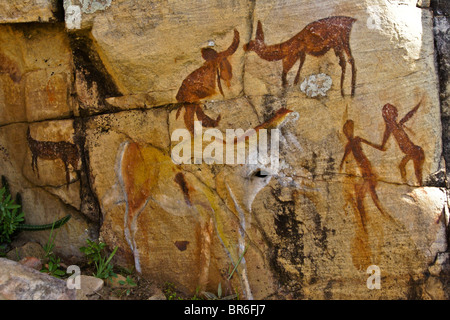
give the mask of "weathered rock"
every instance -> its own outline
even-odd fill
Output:
[[[156,289],[155,292],[147,299],[150,300],[154,301],[157,300],[167,300],[166,296],[165,295],[160,289]]]
[[[112,277],[106,280],[106,285],[114,289],[123,288],[130,288],[130,287],[126,281],[126,277],[122,276],[124,275],[117,274],[117,276],[116,277]],[[123,281],[124,283],[124,284],[122,283]]]
[[[75,180],[79,178],[77,172],[78,168],[74,169],[70,163],[65,170],[64,162],[58,156],[51,160],[44,159],[40,156],[36,157],[38,169],[32,167],[32,152],[27,141],[27,125],[21,124],[12,124],[0,128],[0,140],[3,147],[3,153],[0,162],[2,173],[8,180],[13,197],[19,192],[22,199],[22,209],[25,214],[25,219],[28,224],[40,225],[49,224],[70,214],[72,217],[68,223],[56,230],[55,253],[70,257],[75,256],[82,257],[79,247],[84,246],[86,238],[95,236],[96,229],[94,225],[85,218],[80,212],[80,184]],[[72,121],[41,122],[29,126],[31,137],[40,141],[45,140],[62,141],[69,140],[73,134]],[[21,232],[27,235],[29,241],[39,242],[43,246],[49,239],[49,230],[33,232],[25,231]],[[69,174],[70,183],[68,185],[66,173]],[[63,155],[67,155],[65,150]]]
[[[31,26],[27,24],[20,24],[16,25],[0,25],[0,41],[2,48],[0,54],[0,61],[2,74],[1,79],[3,89],[0,98],[2,102],[0,109],[0,124],[5,124],[22,121],[35,121],[47,119],[66,118],[76,112],[72,99],[70,95],[73,79],[72,71],[71,52],[69,46],[69,39],[61,24],[45,24]]]
[[[104,282],[103,280],[92,276],[80,275],[80,283],[81,287],[80,289],[76,289],[76,292],[77,300],[86,300],[88,296],[89,296],[97,292],[103,288]]]
[[[6,257],[11,260],[18,261],[28,257],[34,257],[39,259],[43,259],[45,256],[45,252],[41,245],[38,243],[32,242],[28,242],[22,246],[14,249],[8,252]]]
[[[175,97],[183,79],[204,63],[200,49],[210,46],[218,51],[226,49],[233,40],[233,29],[237,29],[241,34],[241,42],[248,37],[250,3],[246,1],[235,1],[232,7],[220,0],[201,4],[194,1],[170,2],[172,3],[153,2],[143,3],[138,6],[131,1],[91,1],[89,9],[76,0],[67,0],[65,4],[66,11],[69,6],[80,13],[81,28],[92,26],[92,35],[95,39],[97,50],[102,53],[108,72],[122,94],[127,95],[147,93],[153,105],[161,105],[176,102]],[[242,90],[242,80],[243,52],[241,44],[230,60],[233,71],[230,88],[224,87],[225,98],[236,97]],[[220,94],[218,89],[212,99],[220,99]],[[196,32],[184,32],[193,28]],[[125,53],[128,59],[122,59]],[[168,56],[168,52],[175,53]]]
[[[13,23],[36,22],[51,22],[61,19],[62,8],[60,8],[57,0],[33,0],[29,1],[13,0],[5,1],[0,4],[0,23]]]
[[[75,218],[63,228],[60,240],[72,255],[97,226],[109,248],[118,247],[114,263],[134,266],[141,276],[155,281],[159,285],[169,281],[190,295],[198,288],[214,292],[220,282],[226,294],[238,291],[242,298],[347,299],[442,299],[449,284],[446,280],[449,220],[447,180],[449,159],[446,60],[448,18],[436,2],[370,0],[288,1],[211,1],[201,4],[191,1],[147,2],[138,6],[131,0],[65,0],[66,30],[59,25],[32,27],[7,25],[0,27],[0,42],[5,44],[0,55],[0,162],[14,189],[22,194],[29,222],[47,221],[71,212]],[[212,149],[208,142],[225,138],[227,129],[280,129],[279,163],[210,163],[226,150]],[[367,286],[368,270],[380,270],[381,289],[377,290]],[[201,162],[178,164],[172,152],[182,150],[187,159],[198,159],[196,151],[203,151]],[[229,281],[227,276],[238,262],[237,271]],[[56,49],[46,45],[58,39]],[[38,147],[40,140],[53,147]],[[65,150],[48,157],[50,150]],[[435,61],[435,38],[439,63]],[[203,141],[198,129],[206,132]],[[203,121],[196,129],[195,120]]]
[[[25,257],[19,261],[20,264],[32,269],[39,271],[42,269],[42,264],[41,260],[35,257]]]
[[[360,7],[349,1],[330,1],[325,4],[290,1],[277,4],[269,1],[259,1],[250,9],[252,22],[236,22],[223,13],[225,24],[232,21],[242,37],[239,48],[230,60],[237,90],[223,101],[216,101],[216,96],[206,96],[197,103],[203,107],[180,105],[167,114],[158,109],[144,111],[139,115],[150,120],[147,130],[135,130],[125,118],[136,119],[136,112],[121,112],[116,115],[95,117],[89,122],[88,143],[92,169],[96,179],[94,186],[104,214],[103,236],[112,246],[119,245],[123,261],[133,261],[139,272],[161,283],[170,278],[186,291],[208,284],[213,291],[230,265],[234,265],[249,244],[239,267],[240,274],[227,283],[228,289],[238,286],[247,298],[273,296],[281,285],[284,294],[297,298],[407,298],[413,284],[424,283],[428,267],[440,253],[447,250],[446,229],[448,225],[447,194],[443,189],[423,186],[442,168],[442,146],[431,15],[411,2],[401,5],[375,0]],[[140,39],[140,34],[130,35],[120,27],[129,4],[125,1],[92,14],[93,35],[110,63],[110,73],[125,96],[107,99],[121,110],[173,102],[184,85],[165,80],[181,73],[167,59],[181,60],[176,55],[170,56],[170,43],[154,49],[147,57],[155,58],[151,68],[135,70],[132,59],[148,64],[141,56],[148,40]],[[292,118],[281,127],[281,166],[266,180],[252,176],[256,167],[207,164],[176,166],[170,158],[170,151],[179,141],[166,142],[175,130],[193,127],[193,120],[201,120],[224,133],[227,128],[253,128],[266,123],[283,106],[294,111]],[[243,45],[254,39],[259,20],[266,46],[288,40],[310,23],[328,16],[348,16],[350,32],[343,47],[351,49],[354,65],[342,48],[337,46],[315,57],[308,52],[297,83],[293,85],[298,64],[287,75],[287,87],[282,88],[282,62],[270,61],[277,53],[265,59],[265,51],[240,51]],[[371,265],[380,266],[383,277],[383,291],[371,291],[366,287],[367,269]],[[398,132],[389,132],[393,120],[385,114],[396,110],[408,125],[407,138],[397,143]],[[140,43],[139,50],[130,50],[131,60],[121,60],[120,47],[110,43]],[[365,144],[359,154],[353,136],[365,138],[380,150]],[[347,70],[341,90],[340,81],[342,72],[338,56],[344,54]],[[159,75],[157,83],[151,83],[151,77],[141,78],[153,72]],[[335,28],[332,19],[315,27]],[[237,19],[247,7],[236,3]],[[108,24],[106,17],[115,16],[115,25]],[[106,33],[106,26],[122,31]],[[196,56],[193,50],[185,52],[187,58]],[[134,23],[139,24],[142,18],[136,12]],[[163,64],[166,73],[155,72]],[[156,31],[165,26],[164,22],[156,25]],[[169,26],[184,33],[185,28]],[[241,60],[245,73],[239,73]],[[402,159],[408,163],[403,172]],[[130,73],[117,72],[126,68]],[[164,58],[158,55],[164,49]]]
[[[441,112],[443,131],[443,138],[444,150],[443,155],[446,161],[447,181],[447,187],[449,187],[449,180],[448,175],[450,171],[450,156],[449,152],[450,148],[450,132],[449,128],[450,124],[450,48],[450,39],[449,35],[450,25],[450,15],[449,17],[450,8],[447,1],[433,0],[434,24],[434,31],[436,47],[437,60],[440,82],[439,86],[441,102]]]
[[[18,263],[4,258],[0,258],[0,298],[3,300],[75,300],[75,291],[67,288],[65,281],[45,274],[22,265]]]

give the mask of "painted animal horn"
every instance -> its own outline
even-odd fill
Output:
[[[257,28],[256,32],[255,39],[258,40],[264,41],[264,35],[262,27],[262,25],[261,21],[258,21]]]
[[[237,50],[240,40],[239,32],[235,29],[234,30],[234,38],[232,43],[229,47],[229,48],[218,54],[222,57],[220,58],[225,58],[233,54]]]

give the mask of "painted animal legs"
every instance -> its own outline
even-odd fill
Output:
[[[285,57],[282,61],[283,68],[282,75],[282,85],[284,89],[287,85],[287,74],[289,71],[291,69],[298,59],[298,56],[296,55],[292,55],[294,56],[289,56]]]
[[[306,55],[305,53],[300,53],[300,63],[294,82],[294,84],[297,85],[299,81],[300,77],[300,72],[302,68],[305,61]]]
[[[37,160],[38,157],[34,155],[32,155],[32,164],[31,164],[33,171],[35,171],[37,174],[38,179],[39,177],[39,172]]]
[[[355,94],[356,80],[356,70],[355,61],[354,59],[349,45],[345,45],[344,48],[345,51],[348,57],[348,61],[351,65],[352,67],[352,71],[351,94],[352,98]]]
[[[414,167],[416,178],[420,186],[422,186],[422,169],[425,158],[424,152],[422,148],[418,147],[417,155],[413,160]]]
[[[345,57],[344,52],[339,49],[336,48],[335,51],[336,56],[339,58],[339,64],[341,67],[341,81],[340,83],[341,95],[344,96],[343,84],[344,84],[346,69],[346,61]]]

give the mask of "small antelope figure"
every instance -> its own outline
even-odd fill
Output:
[[[232,67],[228,59],[237,50],[239,43],[239,32],[234,29],[234,38],[232,44],[224,51],[218,52],[211,48],[204,48],[201,50],[202,56],[206,62],[199,68],[190,73],[183,81],[176,96],[177,101],[183,103],[185,111],[184,120],[188,129],[193,133],[193,123],[195,113],[204,126],[209,127],[216,127],[220,119],[220,116],[214,120],[205,115],[199,103],[201,99],[214,95],[216,92],[216,82],[221,94],[224,95],[222,87],[221,80],[224,80],[227,86],[230,87],[230,81],[232,78]],[[176,118],[178,118],[181,108],[177,112]]]
[[[69,163],[75,171],[78,165],[79,153],[78,149],[76,145],[65,141],[54,142],[50,141],[39,141],[32,138],[30,132],[30,128],[28,128],[27,133],[27,138],[28,144],[32,154],[32,161],[31,165],[34,173],[36,168],[36,171],[38,178],[39,178],[39,172],[37,160],[39,156],[39,158],[47,160],[52,160],[61,159],[63,162],[65,167],[67,186],[70,182],[70,177],[68,165]]]
[[[352,89],[351,94],[353,97],[355,93],[356,75],[356,69],[349,42],[352,26],[356,19],[350,17],[340,16],[334,16],[315,21],[307,25],[304,29],[288,40],[278,44],[270,45],[266,45],[264,41],[264,35],[261,22],[258,22],[255,39],[244,45],[244,51],[254,51],[261,58],[268,61],[275,61],[282,60],[283,71],[282,72],[282,83],[283,87],[287,87],[287,74],[296,62],[300,59],[300,64],[293,84],[298,84],[300,76],[300,72],[305,60],[307,54],[318,57],[322,56],[327,53],[332,48],[339,59],[339,64],[342,70],[341,77],[341,95],[344,96],[343,83],[345,78],[346,66],[346,62],[345,53],[348,57],[348,61],[352,67]]]

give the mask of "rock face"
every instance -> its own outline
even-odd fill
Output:
[[[25,1],[19,0],[11,0],[0,3],[0,23],[15,23],[38,22],[49,22],[56,21],[61,18],[62,11],[63,11],[57,0],[29,0]]]
[[[3,174],[11,180],[12,189],[22,193],[27,222],[49,221],[69,213],[75,217],[60,231],[61,251],[75,256],[85,237],[97,237],[96,231],[111,248],[117,246],[116,263],[135,267],[138,272],[158,283],[171,282],[188,294],[198,289],[214,291],[221,282],[225,295],[237,292],[245,299],[448,299],[448,239],[449,223],[447,169],[449,164],[447,95],[446,60],[448,18],[439,3],[431,9],[425,2],[376,0],[280,1],[150,1],[137,5],[135,1],[65,0],[65,23],[2,25],[0,29],[0,85],[0,161]],[[241,139],[224,141],[228,129],[253,129],[247,141],[265,141],[264,129],[270,130],[268,151],[249,149],[246,162],[231,161],[227,153],[238,148]],[[255,155],[261,157],[255,164],[249,159]]]
[[[56,278],[32,269],[10,260],[2,258],[0,258],[0,300],[75,300],[75,290],[69,290],[66,285],[66,281]]]

